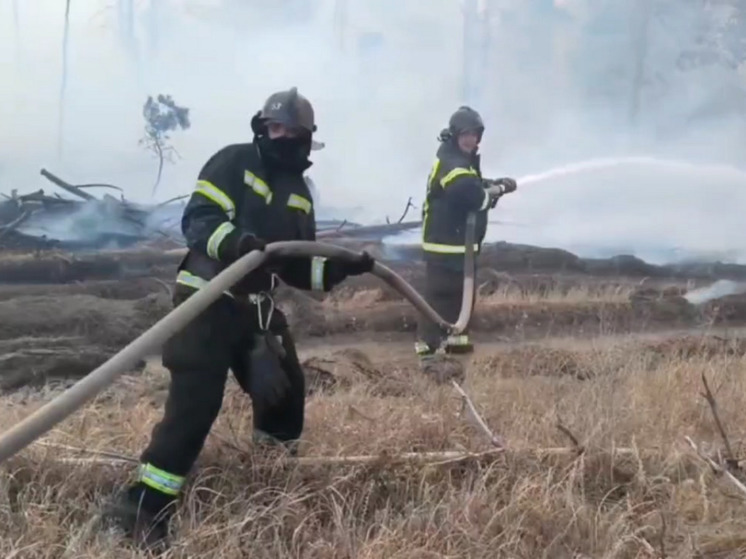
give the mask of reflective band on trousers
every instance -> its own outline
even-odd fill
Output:
[[[427,343],[423,342],[416,342],[415,345],[415,350],[416,354],[421,355],[431,353],[432,351],[430,347]]]
[[[422,247],[424,251],[435,253],[448,254],[462,254],[466,252],[466,247],[463,245],[450,245],[435,243],[423,242]],[[479,245],[475,243],[474,248],[475,253],[479,251]]]
[[[195,192],[196,192],[204,196],[219,206],[227,214],[229,219],[233,219],[235,216],[235,205],[231,199],[221,190],[212,183],[205,180],[198,180]]]
[[[459,335],[457,336],[449,336],[446,340],[446,344],[449,346],[466,346],[470,344],[469,335]]]
[[[151,464],[140,464],[138,481],[164,494],[171,496],[177,496],[185,481],[185,477],[172,474],[163,470],[157,468]]]
[[[219,259],[219,249],[221,244],[227,235],[228,235],[236,229],[234,225],[229,221],[227,221],[218,226],[208,240],[206,250],[208,256],[214,259]]]
[[[324,287],[324,269],[326,261],[326,257],[313,256],[311,263],[311,289],[315,291],[323,291]]]

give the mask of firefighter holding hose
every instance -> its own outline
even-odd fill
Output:
[[[170,371],[171,381],[163,418],[154,428],[150,443],[141,455],[138,479],[119,496],[105,514],[141,545],[161,547],[166,544],[169,519],[186,479],[220,410],[229,368],[252,401],[255,445],[270,445],[293,453],[304,426],[305,380],[285,316],[274,304],[272,293],[279,280],[298,289],[328,291],[349,276],[371,272],[375,261],[364,251],[357,259],[334,260],[317,257],[271,258],[265,265],[246,276],[163,346],[162,363]],[[304,173],[310,166],[310,150],[322,146],[311,139],[317,127],[311,103],[294,88],[272,94],[251,121],[254,138],[251,143],[230,145],[216,152],[201,169],[196,185],[182,216],[182,228],[189,250],[178,269],[173,304],[179,305],[234,261],[252,251],[263,250],[267,243],[291,240],[315,240],[316,230],[314,208]]]
[[[448,128],[443,130],[438,138],[441,143],[435,162],[428,177],[426,199],[423,208],[423,251],[426,268],[425,298],[437,313],[450,323],[456,322],[461,308],[465,268],[465,235],[467,215],[476,212],[475,252],[479,252],[486,233],[488,211],[494,208],[500,196],[515,191],[518,185],[512,177],[489,180],[482,177],[478,150],[485,127],[480,114],[470,107],[462,106],[450,118]],[[418,339],[414,347],[426,372],[435,353],[468,353],[474,350],[466,331],[458,336],[449,336],[436,324],[421,316],[418,325]]]

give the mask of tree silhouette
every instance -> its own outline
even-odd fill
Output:
[[[170,133],[178,129],[185,130],[190,129],[189,108],[178,106],[170,95],[159,94],[155,99],[149,95],[143,107],[143,116],[145,120],[145,136],[138,142],[156,155],[158,159],[158,168],[156,180],[153,186],[152,193],[154,196],[161,179],[165,161],[173,162],[174,157],[180,156],[175,148],[168,143],[170,139]]]

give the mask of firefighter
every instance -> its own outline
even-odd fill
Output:
[[[140,544],[149,548],[166,546],[169,520],[188,475],[220,410],[229,368],[252,402],[255,445],[270,445],[293,453],[304,426],[305,383],[303,373],[284,314],[274,306],[272,293],[279,279],[293,287],[305,290],[328,291],[349,276],[371,272],[374,261],[365,251],[354,260],[338,260],[315,257],[274,258],[242,280],[164,344],[161,360],[170,373],[171,380],[163,418],[154,428],[150,442],[140,457],[139,477],[112,504],[105,515]],[[230,145],[218,151],[204,165],[183,214],[182,228],[189,250],[178,270],[174,292],[174,305],[182,303],[232,262],[251,251],[264,249],[267,243],[289,240],[315,240],[316,230],[314,209],[304,173],[311,165],[312,134],[316,131],[313,106],[294,88],[272,94],[252,119],[253,142]]]
[[[461,311],[465,260],[465,230],[468,213],[476,212],[476,238],[475,252],[479,252],[486,233],[488,209],[494,208],[500,195],[517,190],[516,180],[509,178],[487,180],[482,178],[478,150],[485,128],[480,113],[467,106],[461,106],[450,118],[448,128],[443,130],[438,138],[441,143],[433,166],[428,177],[426,199],[423,208],[423,239],[422,246],[426,269],[425,299],[448,322],[455,323]],[[457,336],[450,336],[424,317],[420,317],[415,350],[425,366],[435,353],[469,353],[474,349],[467,333]]]

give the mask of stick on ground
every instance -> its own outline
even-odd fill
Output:
[[[502,449],[505,448],[505,444],[501,437],[495,435],[477,411],[472,401],[468,395],[459,384],[452,380],[451,383],[454,388],[459,394],[473,421],[480,430],[489,438],[490,442],[494,447]]]

